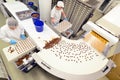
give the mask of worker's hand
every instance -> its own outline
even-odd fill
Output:
[[[57,26],[59,23],[60,22],[57,22],[53,24],[55,25],[53,26]]]
[[[26,36],[23,34],[21,34],[20,37],[23,41],[24,40],[26,39]]]
[[[54,23],[50,23],[53,25],[51,26],[56,26],[60,23],[58,22]]]
[[[51,18],[51,24],[54,26],[58,26],[56,25],[60,22],[56,22],[55,18]]]
[[[11,41],[10,39],[10,44],[16,44],[18,42],[16,40],[12,39]]]
[[[67,17],[66,19],[65,17],[64,20],[68,21]]]
[[[55,19],[53,18],[51,18],[51,23],[55,23]]]

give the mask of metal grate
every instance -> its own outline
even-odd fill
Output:
[[[90,16],[93,11],[93,7],[92,7],[89,5],[80,1],[76,0],[63,0],[65,4],[65,6],[64,10],[66,14],[68,19],[72,24],[73,35],[74,34],[76,34],[80,29],[83,24],[88,20]]]
[[[64,4],[65,4],[64,11],[65,12],[68,19],[69,21],[72,14],[72,12],[74,8],[76,0],[63,0]]]

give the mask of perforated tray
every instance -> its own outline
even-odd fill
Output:
[[[24,11],[16,12],[16,14],[20,20],[23,20],[31,18],[31,13],[32,15],[33,10],[26,10]]]

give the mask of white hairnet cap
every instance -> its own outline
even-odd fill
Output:
[[[57,4],[58,7],[64,7],[64,5],[63,1],[58,1]]]
[[[11,17],[7,19],[6,24],[8,24],[9,27],[17,27],[18,25],[17,19],[16,21],[13,17]]]

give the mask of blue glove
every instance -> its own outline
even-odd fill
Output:
[[[12,39],[11,41],[10,39],[10,44],[16,44],[18,42],[16,40]]]
[[[23,34],[21,34],[20,37],[23,41],[24,40],[26,39],[26,36]]]
[[[68,21],[67,17],[66,19],[65,17],[64,20]]]

